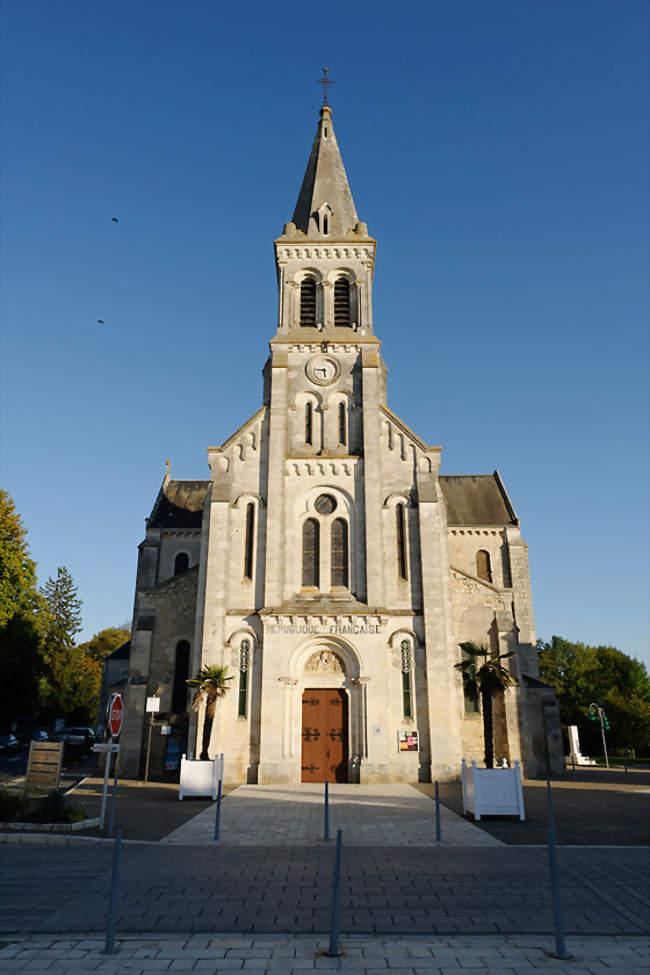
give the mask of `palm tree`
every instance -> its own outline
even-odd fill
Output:
[[[209,760],[208,750],[217,700],[226,693],[229,687],[227,682],[233,679],[233,675],[227,676],[228,667],[215,665],[210,666],[204,665],[197,676],[187,681],[188,686],[197,688],[197,692],[194,697],[192,707],[196,713],[200,710],[201,705],[205,702],[205,713],[203,725],[201,760]]]
[[[513,656],[513,652],[498,654],[468,641],[459,644],[463,654],[462,661],[454,666],[462,672],[464,692],[471,700],[478,701],[480,695],[482,709],[486,768],[492,769],[494,765],[493,715],[493,694],[498,691],[505,691],[510,685],[518,683],[509,670],[499,662]],[[479,660],[485,661],[479,666]]]

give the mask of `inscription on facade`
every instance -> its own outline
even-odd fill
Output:
[[[377,634],[381,632],[383,624],[366,622],[337,622],[325,624],[302,622],[300,623],[278,623],[268,624],[264,629],[270,633],[330,635],[358,635]]]

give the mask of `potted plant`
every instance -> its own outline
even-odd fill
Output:
[[[209,754],[209,747],[217,701],[228,689],[232,675],[227,675],[228,666],[208,665],[202,667],[197,677],[187,680],[187,685],[197,689],[191,706],[196,713],[204,706],[204,714],[200,760],[189,762],[184,754],[181,759],[179,795],[180,800],[187,796],[211,795],[213,799],[217,799],[217,767],[223,777],[223,761],[211,760]]]

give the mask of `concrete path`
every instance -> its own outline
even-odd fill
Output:
[[[571,957],[568,961],[553,958],[554,939],[541,937],[425,938],[346,937],[341,940],[342,957],[327,958],[328,938],[298,936],[167,936],[147,937],[142,935],[116,941],[117,952],[109,957],[102,954],[103,940],[95,938],[63,939],[36,937],[14,941],[0,949],[0,969],[4,975],[38,971],[51,975],[82,975],[87,972],[127,973],[131,975],[155,975],[165,972],[201,972],[219,975],[236,972],[281,975],[303,975],[307,972],[341,971],[351,975],[476,975],[526,975],[538,971],[560,975],[637,975],[650,969],[650,947],[646,939],[623,937],[568,938],[567,945]]]
[[[337,828],[342,828],[345,847],[435,847],[435,803],[409,784],[354,785],[332,784],[329,792],[330,836],[335,838]],[[239,786],[223,800],[221,808],[220,845],[257,846],[285,846],[308,845],[322,841],[324,832],[324,786],[304,783],[293,785]],[[441,835],[443,845],[469,847],[504,846],[500,841],[445,807],[441,805]],[[164,838],[162,843],[185,844],[214,844],[215,803]]]

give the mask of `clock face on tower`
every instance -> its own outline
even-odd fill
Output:
[[[313,382],[320,385],[327,385],[333,382],[338,376],[340,372],[340,367],[337,361],[328,357],[317,357],[308,362],[306,368],[306,373],[309,379]]]

